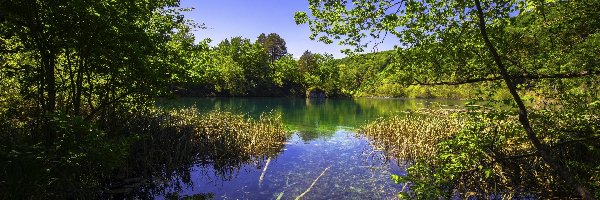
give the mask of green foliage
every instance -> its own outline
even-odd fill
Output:
[[[310,1],[311,16],[300,11],[295,16],[296,23],[308,23],[313,33],[310,37],[326,43],[337,41],[361,51],[371,42],[367,38],[379,39],[383,32],[397,37],[402,46],[395,51],[358,55],[338,60],[327,54],[313,54],[307,50],[297,62],[287,51],[286,43],[278,34],[260,35],[256,43],[241,37],[230,38],[211,48],[209,39],[195,45],[192,29],[202,27],[184,18],[178,0],[156,1],[89,0],[41,1],[3,0],[0,4],[0,157],[0,189],[2,198],[103,198],[106,194],[99,188],[121,186],[115,193],[128,193],[129,179],[148,179],[182,173],[180,166],[191,164],[198,149],[208,153],[199,157],[216,163],[225,177],[238,165],[272,155],[281,148],[286,135],[278,118],[266,117],[256,121],[232,113],[216,113],[200,116],[193,110],[161,112],[152,109],[153,98],[172,94],[202,96],[268,96],[302,95],[315,89],[323,90],[328,96],[386,96],[420,98],[479,98],[513,104],[515,94],[527,94],[531,107],[539,108],[531,114],[531,123],[551,152],[586,186],[598,192],[598,123],[598,79],[590,74],[598,74],[600,43],[599,2],[594,0],[570,1],[482,1],[483,10],[470,1],[396,1],[392,0]],[[443,125],[454,123],[453,119],[428,118],[415,122],[397,119],[377,122],[369,129],[374,138],[397,138],[396,128],[430,143],[418,142],[425,150],[405,153],[411,159],[433,151],[429,161],[416,160],[407,177],[394,177],[395,181],[411,181],[413,192],[404,196],[428,198],[451,195],[453,191],[484,198],[489,194],[511,195],[526,187],[552,190],[551,196],[571,197],[563,183],[551,183],[555,175],[535,155],[520,157],[542,149],[533,149],[520,129],[513,113],[485,111],[461,115],[468,121],[459,132]],[[515,82],[522,92],[511,94],[497,82],[456,86],[421,86],[429,84],[451,85],[499,79],[501,65],[506,66],[508,84]],[[377,135],[379,123],[394,127]],[[482,37],[482,24],[487,27],[487,36]],[[224,154],[240,160],[222,160]],[[498,49],[494,59],[488,48]],[[422,138],[418,136],[424,126],[428,128]],[[499,183],[499,189],[490,190],[492,183]],[[132,197],[144,198],[146,194],[133,194]],[[393,152],[392,144],[381,143]],[[422,123],[439,123],[429,127]],[[580,77],[584,78],[566,80],[562,78]]]
[[[60,111],[70,115],[82,117],[100,124],[110,124],[114,114],[128,109],[124,105],[138,105],[148,101],[149,97],[166,94],[168,85],[171,81],[184,78],[184,59],[192,47],[193,38],[190,31],[194,24],[183,19],[182,9],[176,8],[178,1],[143,1],[136,3],[121,1],[59,1],[55,2],[39,1],[3,1],[0,7],[2,18],[0,25],[1,50],[3,53],[1,77],[9,76],[14,78],[13,86],[27,103],[28,110],[37,110],[34,117],[54,114]],[[56,130],[46,128],[43,132],[44,136],[35,139],[51,143],[55,140]],[[41,122],[40,126],[48,126],[48,122]]]
[[[404,163],[409,162],[407,176],[392,175],[392,180],[397,183],[408,184],[408,188],[398,195],[403,198],[429,199],[443,197],[448,198],[458,196],[462,198],[474,197],[483,198],[490,195],[506,198],[520,198],[532,195],[542,198],[563,197],[574,197],[568,185],[561,181],[557,182],[555,173],[544,164],[537,156],[525,133],[521,129],[517,118],[511,111],[483,111],[477,109],[467,112],[442,115],[438,112],[426,113],[423,117],[411,115],[379,120],[363,126],[362,130],[372,139],[372,143],[379,149],[385,149],[388,155],[399,159]],[[531,114],[533,126],[540,131],[540,137],[550,144],[551,152],[568,165],[570,170],[592,190],[600,187],[597,182],[597,167],[600,156],[597,145],[599,130],[598,125],[600,121],[594,104],[579,104],[577,109],[565,109],[558,111],[540,110]],[[453,120],[460,119],[461,123],[448,123]],[[445,125],[445,129],[435,129],[441,124]]]
[[[300,71],[298,67],[298,62],[292,58],[294,57],[287,55],[289,56],[282,57],[281,59],[277,60],[273,63],[273,67],[275,70],[274,81],[278,86],[282,86],[286,84],[302,84],[303,82]]]
[[[479,94],[481,90],[488,90],[495,91],[496,89],[480,84],[471,84],[456,86],[448,86],[444,85],[438,86],[410,85],[404,85],[402,79],[404,71],[398,65],[398,56],[395,51],[380,52],[356,55],[337,60],[336,64],[338,67],[339,75],[338,88],[344,93],[359,97],[394,97],[417,98],[467,99],[479,98],[490,99]]]
[[[153,178],[173,175],[196,159],[198,151],[189,142],[205,133],[189,128],[195,126],[204,127],[221,121],[205,121],[200,124],[167,124],[166,119],[177,118],[176,114],[157,114],[152,105],[156,96],[166,96],[183,85],[205,84],[211,87],[202,94],[216,91],[235,95],[259,92],[272,85],[273,68],[262,45],[242,38],[234,38],[216,47],[209,47],[207,40],[195,45],[192,30],[202,27],[184,18],[182,13],[190,9],[179,8],[179,0],[157,1],[153,0],[135,1],[108,0],[92,1],[22,1],[10,0],[0,2],[0,156],[3,161],[0,165],[0,199],[71,199],[110,198],[115,194],[149,199],[149,194],[130,194],[134,188],[151,183]],[[234,138],[240,129],[248,128],[243,140],[234,144],[243,147],[241,155],[261,156],[272,148],[247,144],[255,139],[266,140],[281,139],[285,133],[277,120],[268,118],[255,122],[229,113],[225,119],[236,131],[218,127],[228,131],[229,138]],[[259,128],[261,134],[278,133],[270,136],[257,134]],[[151,138],[163,138],[159,142]]]
[[[330,54],[313,54],[307,51],[296,62],[292,55],[284,54],[273,56],[272,52],[264,51],[265,45],[277,45],[269,43],[270,36],[261,36],[254,44],[250,40],[239,37],[224,40],[213,48],[208,47],[198,51],[193,51],[192,62],[192,67],[188,70],[189,80],[180,81],[177,85],[175,93],[184,96],[304,96],[306,89],[313,87],[323,88],[329,96],[347,96],[341,84],[341,74],[339,66]],[[285,44],[278,44],[283,47],[272,47],[282,50]],[[278,42],[285,43],[283,40]]]
[[[62,198],[73,198],[100,197],[101,193],[98,188],[102,187],[102,179],[107,176],[114,170],[123,165],[124,159],[128,153],[128,148],[131,140],[120,138],[112,138],[78,117],[61,114],[49,116],[51,123],[57,131],[57,141],[49,146],[39,143],[30,144],[23,135],[3,133],[3,142],[0,146],[0,158],[4,161],[0,167],[1,195],[2,199],[49,198],[57,199]],[[6,127],[1,127],[17,133],[25,131]]]
[[[286,55],[287,55],[287,49],[286,45],[285,40],[281,38],[278,34],[274,33],[270,33],[267,37],[263,32],[258,38],[256,42],[262,45],[266,53],[267,52],[269,56],[269,60],[272,64],[275,60],[277,60]]]
[[[298,67],[298,63],[291,55],[287,55],[275,61],[272,65],[274,70],[273,81],[277,87],[282,88],[282,90],[287,91],[292,95],[297,96],[301,96],[304,91],[305,84],[303,75]]]
[[[309,7],[311,15],[302,12],[296,13],[295,19],[298,24],[308,24],[312,31],[311,38],[339,38],[341,44],[354,46],[359,52],[369,44],[369,37],[379,38],[382,33],[394,35],[402,45],[396,52],[396,56],[389,63],[392,67],[385,72],[392,77],[392,82],[380,81],[384,83],[418,84],[459,83],[489,79],[500,76],[499,71],[485,45],[478,26],[478,16],[473,2],[451,1],[430,2],[424,1],[361,0],[349,2],[312,1]],[[487,31],[492,44],[500,53],[500,57],[509,74],[515,77],[524,76],[534,77],[559,74],[597,74],[598,58],[594,52],[598,52],[597,45],[598,34],[597,1],[587,1],[568,2],[556,1],[544,3],[532,1],[483,1],[483,20],[487,26]],[[530,85],[538,85],[536,81],[518,79],[514,82]]]
[[[330,96],[340,96],[339,77],[339,70],[337,65],[336,65],[332,55],[328,54],[320,55],[322,54],[312,54],[309,52],[310,56],[306,63],[313,63],[314,66],[307,65],[308,72],[304,74],[306,83],[308,87],[319,88],[323,90]],[[303,60],[301,56],[299,62],[302,67]]]
[[[191,67],[186,71],[190,76],[190,80],[182,80],[176,84],[175,93],[181,96],[268,96],[272,95],[279,96],[290,94],[297,94],[301,88],[301,83],[297,71],[296,63],[291,62],[292,57],[286,53],[285,41],[274,33],[253,43],[248,39],[237,37],[223,40],[216,47],[208,47],[208,41],[204,41],[199,49],[192,51],[189,64]]]
[[[593,94],[575,104],[586,104],[598,97],[595,85],[589,90],[592,80],[582,80],[569,81],[564,78],[587,77],[596,80],[599,73],[598,43],[600,2],[595,0],[573,1],[502,1],[488,0],[460,1],[372,0],[338,1],[316,0],[308,2],[311,16],[303,12],[296,13],[295,18],[297,24],[308,24],[312,32],[311,38],[330,44],[334,38],[341,44],[355,47],[355,51],[363,51],[372,40],[390,34],[395,36],[401,44],[395,60],[394,81],[406,85],[456,85],[497,80],[504,80],[508,93],[493,82],[488,86],[495,90],[482,92],[490,99],[502,101],[519,109],[519,122],[526,133],[518,133],[519,128],[506,126],[501,123],[515,124],[517,120],[498,119],[496,113],[477,118],[453,139],[440,143],[441,154],[435,166],[417,164],[412,172],[415,179],[415,192],[420,196],[426,190],[434,188],[431,195],[425,193],[424,198],[448,197],[453,190],[461,192],[461,184],[469,188],[472,182],[461,180],[466,177],[479,182],[481,187],[489,189],[490,178],[487,168],[475,169],[473,163],[487,164],[494,160],[485,157],[503,158],[496,153],[504,153],[514,149],[536,151],[544,162],[536,162],[527,168],[548,176],[559,176],[557,180],[564,181],[585,199],[592,198],[587,187],[597,188],[597,184],[586,178],[577,177],[580,171],[571,171],[572,164],[569,157],[553,155],[551,138],[569,136],[569,131],[549,132],[555,124],[536,121],[544,111],[535,111],[529,118],[528,109],[517,89],[541,90],[548,92],[544,95],[527,93],[532,103],[536,98],[545,99],[542,107],[550,113],[574,113],[585,116],[588,110],[582,109],[569,110],[564,107],[546,106],[548,102],[566,100],[559,94]],[[547,180],[528,175],[519,174],[515,177],[526,177],[536,181],[524,184],[519,180],[511,184],[517,186],[533,184],[532,190],[543,188],[556,194],[535,193],[540,196],[553,195],[564,198],[573,198],[572,192],[565,192],[563,183],[547,184]],[[489,198],[489,194],[502,195],[518,190],[508,186],[498,191],[490,191],[473,184],[476,197]],[[528,138],[534,147],[502,145],[505,138],[516,138]],[[581,155],[596,148],[580,144],[579,148],[565,150],[567,154]],[[409,93],[432,97],[434,89],[416,87]],[[577,136],[568,141],[581,140],[589,132],[576,129]],[[588,162],[584,171],[594,171],[597,160]],[[555,116],[569,124],[577,124],[578,118],[566,118]],[[490,127],[509,127],[507,132],[484,129]],[[499,131],[500,139],[486,138],[490,133],[493,137]],[[556,77],[555,81],[539,80]],[[523,168],[523,163],[510,163]],[[566,87],[563,81],[575,84]],[[562,127],[571,130],[575,127],[568,126]],[[515,133],[510,136],[502,135],[510,132]],[[491,124],[488,119],[496,120]]]

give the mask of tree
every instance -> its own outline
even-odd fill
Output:
[[[273,69],[274,67],[273,83],[284,90],[282,92],[286,92],[291,95],[300,95],[304,93],[303,85],[304,81],[303,76],[298,67],[298,62],[290,55],[286,55],[275,61],[272,65]]]
[[[258,43],[262,45],[265,51],[269,55],[269,59],[270,63],[272,63],[276,60],[286,55],[287,53],[287,49],[285,40],[275,33],[270,33],[267,37],[263,32],[258,38],[256,43]]]
[[[331,54],[314,54],[307,50],[306,50],[300,58],[299,57],[298,64],[299,72],[303,74],[305,87],[310,88],[317,88],[326,91],[330,95],[334,96],[339,94],[340,89],[340,80],[339,82],[340,74],[339,67],[336,61]]]
[[[395,57],[395,51],[391,50],[390,51],[370,53],[366,54],[359,54],[340,59],[338,63],[340,72],[340,84],[342,88],[349,92],[360,92],[357,90],[371,89],[371,87],[381,86],[384,82],[380,79],[391,74],[388,70],[391,70],[393,66],[389,65]]]
[[[268,56],[259,43],[251,43],[249,39],[239,37],[235,37],[230,40],[224,40],[214,49],[221,52],[225,55],[230,56],[235,63],[243,70],[245,84],[241,84],[245,87],[244,93],[248,92],[254,95],[258,92],[265,92],[264,89],[272,85],[271,82],[273,73],[269,65]]]
[[[9,0],[0,2],[0,11],[4,18],[0,23],[0,38],[9,40],[21,48],[6,53],[10,57],[21,57],[35,61],[27,64],[12,62],[10,67],[16,69],[14,75],[24,87],[20,91],[27,100],[34,100],[40,116],[50,116],[60,111],[82,117],[88,120],[98,119],[100,126],[105,126],[108,122],[117,123],[113,116],[121,104],[128,102],[145,102],[144,98],[164,93],[169,82],[183,73],[184,54],[193,47],[193,36],[190,32],[192,25],[185,20],[177,7],[179,1],[142,1],[135,3],[123,1],[18,1]],[[41,128],[47,144],[52,143],[55,138],[53,127],[44,122]]]
[[[340,86],[339,82],[340,72],[339,67],[331,54],[314,54],[313,57],[314,57],[317,68],[315,71],[311,72],[311,76],[317,81],[312,83],[314,87],[315,86],[326,91],[329,96],[335,96],[339,94]]]
[[[306,50],[299,59],[298,62],[298,66],[301,72],[305,73],[309,73],[314,71],[317,67],[317,63],[313,53],[309,52],[311,51]]]
[[[577,1],[511,1],[499,0],[447,1],[432,1],[360,0],[352,1],[350,6],[347,1],[316,0],[310,1],[311,19],[306,13],[296,12],[295,19],[298,24],[308,23],[312,32],[311,38],[329,43],[334,39],[339,39],[340,44],[353,46],[359,51],[376,40],[389,35],[397,37],[402,47],[399,51],[402,75],[400,79],[404,84],[439,85],[454,85],[495,80],[502,80],[508,88],[518,110],[519,121],[538,154],[555,172],[558,176],[572,186],[585,199],[593,198],[589,192],[571,173],[564,164],[556,160],[549,150],[547,145],[542,143],[538,137],[538,130],[531,127],[527,109],[517,90],[517,79],[528,79],[569,78],[596,75],[600,74],[598,69],[599,57],[589,52],[598,52],[600,39],[598,13],[600,2],[591,0]]]
[[[262,45],[264,45],[266,41],[266,35],[263,33],[261,33],[258,37],[256,42]]]
[[[126,156],[136,156],[126,151],[150,135],[151,131],[136,128],[142,118],[150,119],[155,97],[168,94],[171,83],[186,78],[188,59],[196,47],[191,29],[196,26],[183,18],[178,0],[141,0],[137,1],[111,0],[72,0],[56,1],[34,0],[1,0],[0,5],[0,91],[0,138],[8,138],[0,144],[0,172],[0,199],[25,199],[43,196],[50,199],[98,198],[115,177],[122,177],[120,171],[128,168],[124,161]],[[145,120],[146,127],[163,127]],[[28,165],[27,169],[22,169],[23,164]]]

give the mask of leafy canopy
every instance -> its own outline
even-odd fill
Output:
[[[398,49],[398,81],[407,84],[423,84],[445,82],[470,82],[500,77],[499,70],[494,64],[479,31],[477,12],[473,1],[454,0],[450,1],[386,0],[360,0],[348,1],[326,0],[311,0],[309,8],[312,15],[302,12],[296,12],[295,19],[298,24],[308,24],[312,32],[311,38],[327,43],[338,40],[341,45],[350,45],[355,47],[354,51],[361,51],[370,44],[386,37],[395,37],[400,45]],[[600,26],[598,18],[600,3],[592,0],[574,1],[493,0],[486,0],[481,2],[486,25],[492,45],[496,48],[512,76],[517,77],[527,76],[536,77],[547,75],[585,73],[597,73],[600,36],[597,30]]]

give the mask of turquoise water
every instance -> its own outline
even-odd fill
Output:
[[[463,105],[463,101],[384,99],[323,99],[311,100],[296,98],[188,98],[190,99],[163,100],[158,104],[163,107],[171,108],[195,106],[200,113],[215,110],[228,111],[247,114],[256,117],[264,112],[276,112],[282,115],[284,123],[291,133],[283,149],[276,156],[228,168],[227,173],[208,164],[197,164],[189,169],[190,177],[177,177],[172,180],[177,187],[171,186],[166,192],[179,197],[211,197],[215,199],[294,199],[304,193],[303,199],[395,199],[397,193],[402,189],[403,185],[394,184],[389,178],[391,174],[405,174],[404,168],[378,151],[374,151],[369,145],[369,141],[356,132],[356,128],[368,121],[381,117],[401,114],[406,111],[427,107],[457,107]],[[156,199],[165,199],[165,194],[157,194]]]

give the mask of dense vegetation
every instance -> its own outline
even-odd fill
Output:
[[[334,88],[326,79],[335,73],[332,55],[311,54],[308,50],[297,62],[291,54],[287,54],[284,40],[278,34],[272,33],[267,36],[260,35],[254,44],[250,39],[236,37],[222,41],[213,47],[208,46],[209,39],[198,45],[198,49],[189,53],[187,61],[187,78],[172,83],[170,89],[180,96],[304,96],[307,88]]]
[[[280,151],[287,136],[277,115],[253,120],[246,116],[221,112],[199,115],[194,109],[169,111],[154,106],[156,97],[187,96],[294,96],[325,95],[331,97],[387,96],[392,97],[478,99],[502,102],[513,107],[504,111],[489,109],[455,113],[422,113],[406,118],[383,119],[367,126],[364,132],[392,155],[410,160],[412,164],[406,177],[395,176],[395,181],[412,183],[408,197],[432,198],[460,193],[483,197],[490,195],[523,195],[600,198],[599,124],[600,2],[596,0],[568,1],[416,1],[370,0],[341,1],[309,0],[312,16],[300,12],[294,17],[298,23],[308,23],[313,33],[312,38],[328,43],[338,40],[341,44],[355,46],[359,52],[367,47],[368,37],[378,39],[386,33],[397,37],[402,46],[393,51],[356,55],[342,59],[306,51],[296,60],[287,50],[285,40],[276,33],[260,34],[255,40],[239,37],[229,38],[212,46],[209,38],[197,44],[191,30],[204,27],[184,18],[178,0],[86,0],[38,1],[4,0],[0,2],[0,183],[0,199],[31,199],[106,198],[115,197],[148,198],[170,187],[159,181],[188,176],[183,169],[199,162],[218,168],[213,170],[226,180],[242,164],[255,163]],[[398,135],[411,134],[410,140],[400,141]],[[394,148],[414,148],[411,153]]]
[[[550,177],[554,177],[552,170],[539,159],[523,131],[519,127],[518,117],[509,112],[486,110],[482,107],[472,107],[470,111],[448,110],[419,110],[400,117],[383,118],[369,123],[362,127],[361,133],[372,139],[373,146],[386,152],[388,156],[400,159],[408,168],[408,176],[392,175],[392,181],[410,185],[399,196],[403,198],[419,198],[430,199],[442,196],[466,198],[472,197],[483,198],[489,196],[505,199],[534,197],[543,198],[576,198],[568,184]],[[597,138],[600,121],[597,110],[583,114],[565,110],[558,112],[551,112],[547,110],[537,111],[531,114],[532,124],[536,127],[551,127],[548,131],[541,132],[545,140],[551,145],[551,152],[567,164],[575,176],[580,178],[592,191],[598,191],[598,161],[600,157]],[[585,108],[598,110],[597,105]]]
[[[331,55],[311,53],[308,49],[296,60],[293,55],[283,52],[274,57],[269,49],[286,49],[285,41],[276,34],[272,33],[267,36],[260,35],[254,43],[249,39],[238,37],[224,40],[213,47],[208,46],[209,40],[202,42],[190,57],[188,63],[190,67],[187,72],[189,77],[173,83],[170,88],[177,96],[191,96],[195,97],[218,96],[307,96],[307,92],[314,90],[320,90],[330,97],[389,97],[422,98],[466,99],[504,100],[512,98],[507,90],[491,84],[435,85],[402,84],[398,79],[402,69],[402,63],[401,58],[395,50],[362,54],[357,54],[341,59],[334,59]],[[279,43],[262,41],[272,38]],[[528,97],[536,95],[528,93]]]
[[[308,23],[313,33],[310,37],[329,44],[337,39],[340,44],[355,46],[357,51],[362,51],[372,41],[388,35],[394,35],[402,45],[398,50],[398,67],[394,76],[396,81],[405,85],[457,85],[485,82],[491,83],[493,88],[501,87],[500,80],[512,98],[505,102],[517,110],[504,112],[492,110],[478,113],[449,137],[442,137],[436,142],[439,153],[432,162],[417,158],[406,179],[394,178],[412,183],[414,194],[406,196],[427,199],[449,195],[455,192],[464,192],[485,198],[495,195],[511,194],[556,195],[562,198],[573,198],[576,194],[585,199],[599,198],[597,172],[600,161],[597,153],[598,135],[597,123],[598,85],[600,41],[599,2],[594,0],[572,1],[412,1],[378,0],[357,0],[352,2],[340,1],[310,1],[311,18],[307,13],[299,12],[295,16],[297,23]],[[488,181],[492,174],[501,174],[510,169],[517,179],[496,191],[489,190],[496,184],[469,184],[474,183],[503,183],[499,180]],[[541,171],[522,169],[548,169],[544,177],[528,177],[535,180],[534,187],[522,187],[521,178],[529,176],[522,173]],[[528,91],[535,92],[535,103],[528,105],[524,102],[523,93]],[[402,123],[393,121],[381,121],[382,125],[372,125],[367,127],[380,127],[381,131],[387,131],[385,124]],[[485,163],[502,168],[486,168]],[[545,184],[549,177],[552,181],[549,185]],[[541,194],[540,191],[556,191]]]
[[[0,199],[78,199],[124,197],[150,198],[165,191],[166,183],[159,181],[180,177],[189,177],[189,172],[184,169],[198,162],[217,167],[216,171],[226,178],[242,163],[253,163],[260,158],[273,155],[280,150],[287,135],[279,118],[265,117],[257,121],[250,120],[245,116],[221,112],[204,115],[197,114],[194,109],[178,112],[156,108],[153,101],[156,97],[170,95],[174,84],[194,81],[197,76],[222,77],[204,72],[194,73],[193,59],[220,59],[205,52],[208,46],[194,43],[194,38],[190,31],[194,28],[203,28],[183,18],[178,1],[82,1],[78,0],[56,1],[31,1],[9,0],[0,2],[0,167]],[[252,73],[260,76],[245,79],[260,85],[264,79],[260,73]],[[265,51],[274,59],[280,57],[279,49]],[[260,52],[264,51],[261,46],[250,46],[245,51],[252,54],[252,48],[261,47]],[[246,45],[245,41],[233,40],[238,45]],[[228,44],[218,49],[226,53]],[[260,58],[252,58],[251,62],[261,62]],[[224,160],[223,155],[233,156]],[[199,149],[206,153],[198,155]]]
[[[488,85],[476,84],[456,86],[437,86],[403,85],[398,82],[396,74],[399,69],[399,57],[394,50],[364,54],[359,54],[340,59],[333,59],[331,55],[314,54],[307,50],[296,61],[291,54],[282,53],[277,56],[270,55],[269,50],[273,44],[262,42],[264,36],[268,39],[272,37],[281,44],[276,48],[285,49],[285,42],[276,34],[272,33],[268,36],[260,35],[254,44],[250,39],[238,37],[224,40],[214,47],[209,47],[207,41],[199,46],[203,46],[190,57],[190,78],[173,84],[171,88],[177,96],[193,96],[197,97],[210,96],[306,96],[306,92],[317,89],[323,91],[328,97],[396,97],[419,98],[471,99],[481,97],[487,99],[501,100],[510,98],[507,92]],[[489,94],[483,96],[485,90]]]

